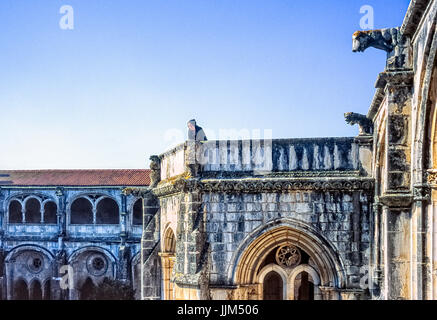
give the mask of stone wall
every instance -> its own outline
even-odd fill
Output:
[[[367,265],[369,260],[370,222],[369,195],[361,192],[319,192],[297,191],[288,193],[232,194],[209,193],[203,195],[203,209],[207,214],[206,227],[208,240],[211,245],[211,261],[210,280],[212,285],[231,285],[234,279],[229,279],[228,275],[233,267],[232,262],[236,259],[236,255],[241,244],[250,237],[258,229],[274,221],[279,222],[289,220],[307,225],[327,240],[338,254],[343,264],[347,277],[346,286],[350,288],[359,288],[361,279],[364,273],[361,267]]]
[[[337,299],[348,294],[349,289],[363,299],[365,295],[360,282],[366,274],[370,250],[370,203],[373,192],[372,179],[367,177],[371,170],[371,144],[354,138],[328,138],[324,139],[297,139],[188,142],[160,156],[162,179],[151,192],[160,200],[161,261],[164,274],[171,267],[171,272],[164,280],[164,296],[171,299],[182,299],[186,298],[207,299],[222,297],[229,299],[244,298],[262,298],[262,289],[257,282],[242,283],[238,275],[248,248],[264,233],[273,232],[276,226],[290,228],[291,233],[296,232],[315,239],[319,248],[310,253],[312,266],[302,265],[301,268],[317,269],[322,260],[316,262],[318,254],[326,257],[317,283],[318,296],[322,297],[319,288],[325,288],[324,299]],[[176,159],[182,160],[181,150],[184,154],[183,163],[178,162],[178,167],[185,170],[171,171],[167,165]],[[174,233],[175,241],[174,251],[169,251],[167,243],[169,230]]]

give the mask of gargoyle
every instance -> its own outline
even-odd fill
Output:
[[[349,112],[344,114],[346,122],[351,125],[359,124],[359,135],[369,135],[373,134],[373,122],[368,118],[364,115],[352,112]]]
[[[408,50],[407,40],[400,32],[400,28],[386,28],[386,29],[363,31],[358,31],[353,34],[353,52],[364,52],[368,47],[373,47],[387,52],[387,69],[396,69],[405,68],[408,59],[406,58]]]

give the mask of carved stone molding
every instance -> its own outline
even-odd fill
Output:
[[[423,15],[427,7],[431,0],[415,0],[411,2],[406,15],[404,19],[403,24],[400,30],[405,35],[412,37],[416,31],[419,25]]]
[[[185,179],[180,179],[170,184],[153,189],[153,193],[159,197],[165,196],[176,193],[185,192],[204,192],[249,193],[274,192],[286,192],[296,190],[331,191],[337,190],[346,191],[362,190],[371,193],[373,190],[374,180],[370,178],[342,179],[254,179],[213,179],[207,180]]]
[[[435,188],[437,188],[437,170],[435,169],[428,169],[426,175],[426,179],[430,187]]]
[[[146,187],[142,187],[134,188],[128,187],[130,188],[125,188],[122,190],[122,194],[126,196],[131,195],[135,196],[136,197],[144,198],[149,195],[151,194],[151,189]]]
[[[236,172],[228,171],[206,171],[202,172],[201,177],[203,179],[234,179],[255,177],[258,178],[309,178],[316,177],[320,178],[329,177],[357,177],[360,175],[360,171],[356,170],[343,171],[335,170],[330,171],[324,170],[309,170],[307,171],[276,172],[270,172],[262,174],[257,174],[260,172],[248,171],[240,171]]]
[[[379,109],[381,105],[384,100],[385,95],[384,92],[384,88],[377,88],[377,89],[372,100],[372,102],[369,111],[367,115],[370,119],[374,120],[374,117]]]

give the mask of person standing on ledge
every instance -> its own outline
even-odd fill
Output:
[[[189,130],[188,131],[188,140],[203,141],[207,141],[207,138],[202,128],[198,126],[197,127],[196,121],[197,120],[193,119],[189,121],[188,121],[187,125]]]

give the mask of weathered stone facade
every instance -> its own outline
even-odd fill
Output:
[[[151,189],[141,191],[146,195],[159,201],[160,209],[153,222],[155,242],[150,235],[143,245],[143,274],[147,273],[148,259],[160,257],[162,272],[162,299],[437,299],[435,223],[437,211],[436,116],[437,87],[436,74],[437,36],[435,32],[437,19],[437,0],[413,0],[401,27],[354,33],[352,51],[361,52],[372,46],[387,52],[387,67],[377,78],[375,95],[367,116],[351,113],[344,114],[348,123],[360,125],[360,134],[355,138],[187,142],[153,159],[155,176],[160,178]],[[150,298],[149,290],[143,290],[143,298]]]
[[[403,54],[402,64],[391,67],[387,62],[387,67],[378,77],[376,84],[377,90],[367,117],[374,122],[372,177],[375,177],[374,222],[373,244],[371,256],[370,275],[376,285],[371,296],[375,299],[436,299],[437,278],[435,273],[437,260],[434,237],[435,233],[435,190],[432,178],[435,165],[434,156],[436,89],[436,62],[437,36],[435,32],[437,17],[437,2],[416,0],[411,2],[403,24],[399,29],[399,36],[402,40],[403,46],[394,46],[392,51]]]
[[[362,299],[437,299],[437,160],[437,33],[437,0],[412,0],[402,26],[381,30],[356,32],[353,36],[353,51],[362,52],[371,47],[388,52],[386,67],[377,77],[376,92],[367,115],[345,113],[346,122],[359,125],[359,135],[353,138],[280,139],[193,142],[188,141],[161,155],[151,157],[150,186],[82,187],[30,187],[2,186],[0,190],[0,297],[7,299],[17,298],[17,293],[48,298],[80,298],[80,289],[60,290],[60,266],[73,266],[75,289],[108,277],[130,281],[141,290],[141,299],[301,299],[333,300]],[[118,206],[118,221],[98,224],[98,202],[111,198]],[[91,215],[79,214],[82,218],[72,224],[72,205],[80,197],[91,203]],[[137,202],[142,201],[142,225],[134,225],[132,216]],[[39,204],[39,211],[31,208]]]
[[[0,189],[0,299],[85,299],[87,286],[97,285],[105,278],[118,279],[133,286],[139,299],[141,290],[140,243],[142,231],[142,200],[138,197],[122,193],[124,186],[19,186],[4,184]]]
[[[370,146],[367,134],[356,138],[297,139],[280,140],[187,142],[160,156],[161,181],[152,189],[143,193],[159,199],[160,209],[159,216],[160,252],[163,274],[163,299],[259,299],[263,297],[263,280],[273,268],[285,280],[280,298],[298,298],[295,284],[303,272],[309,275],[314,288],[311,293],[317,299],[357,298],[367,295],[360,284],[363,274],[362,267],[369,264],[370,244],[371,205],[374,190],[373,179],[369,177],[371,160]],[[271,257],[279,248],[296,247],[302,259],[299,265],[282,267]],[[143,298],[148,298],[144,291]]]

